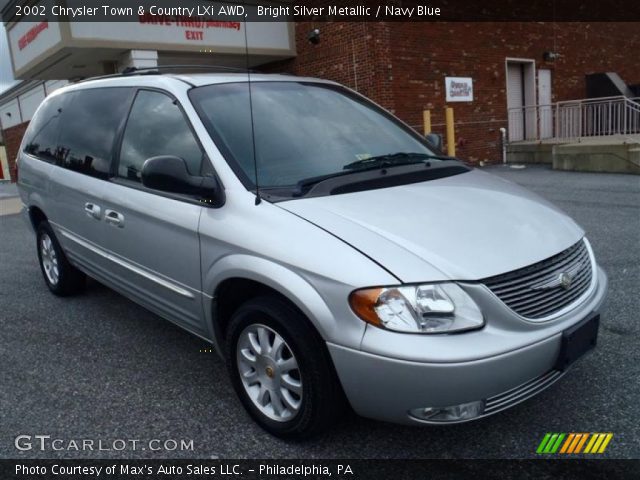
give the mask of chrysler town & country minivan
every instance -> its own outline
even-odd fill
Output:
[[[37,235],[37,253],[46,286],[57,296],[81,292],[87,275],[212,344],[225,358],[233,387],[250,415],[270,433],[287,437],[303,437],[328,426],[348,407],[364,417],[405,424],[444,424],[473,420],[504,410],[548,388],[596,343],[600,311],[608,284],[583,230],[561,210],[522,188],[444,155],[430,142],[385,110],[350,89],[329,81],[283,75],[224,73],[144,75],[136,72],[72,84],[51,94],[38,109],[24,137],[18,160],[19,187],[27,219]]]

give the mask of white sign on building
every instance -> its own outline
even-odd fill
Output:
[[[8,30],[8,36],[14,72],[20,71],[27,65],[36,59],[58,49],[62,41],[60,23],[50,21],[46,18],[39,22],[18,22]]]
[[[470,77],[446,77],[445,80],[446,102],[473,102],[473,79]]]
[[[223,21],[207,18],[144,14],[129,22],[95,22],[79,21],[71,22],[69,18],[53,17],[48,9],[47,14],[37,21],[19,21],[7,26],[9,49],[15,78],[23,79],[36,78],[42,79],[79,78],[110,73],[114,64],[120,67],[130,66],[127,61],[122,60],[130,50],[153,52],[153,58],[160,64],[212,64],[236,66],[255,66],[296,56],[294,24],[286,21],[251,22]],[[66,0],[67,6],[80,8],[85,0]],[[247,5],[247,15],[252,14],[257,5]],[[211,2],[214,6],[223,4],[219,2]]]

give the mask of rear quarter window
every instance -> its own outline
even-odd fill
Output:
[[[49,163],[57,163],[59,158],[58,144],[57,142],[59,134],[60,121],[66,97],[63,95],[57,95],[46,100],[30,123],[27,131],[25,135],[24,148],[24,152]]]

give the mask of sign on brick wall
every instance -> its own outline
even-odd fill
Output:
[[[446,102],[469,102],[473,101],[473,79],[469,77],[446,77],[445,80]]]

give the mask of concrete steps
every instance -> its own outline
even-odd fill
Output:
[[[635,165],[639,167],[640,167],[640,147],[633,147],[635,148],[631,148],[628,150],[629,156],[629,161]]]
[[[512,163],[542,163],[551,164],[556,170],[583,171],[640,174],[640,135],[631,135],[625,136],[619,135],[617,136],[581,138],[576,141],[570,141],[547,140],[539,142],[519,142],[510,144],[507,149],[507,162]]]

